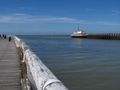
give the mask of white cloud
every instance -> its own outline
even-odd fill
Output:
[[[69,23],[84,24],[89,24],[104,25],[120,25],[120,23],[111,22],[99,21],[93,21],[83,20],[77,19],[66,17],[52,17],[48,16],[50,17],[45,16],[47,17],[39,16],[35,16],[19,13],[15,13],[15,14],[3,16],[0,16],[0,23]]]

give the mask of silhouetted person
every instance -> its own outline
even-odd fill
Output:
[[[4,39],[6,39],[6,35],[4,35]]]
[[[4,39],[4,34],[2,36]]]
[[[6,37],[6,35],[4,33],[3,36],[4,40]]]
[[[10,37],[9,37],[9,41],[10,43],[12,38]]]

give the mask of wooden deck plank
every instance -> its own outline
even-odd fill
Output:
[[[8,40],[2,39],[0,39],[0,90],[21,90],[20,79],[21,76],[19,75],[21,75],[20,64],[18,56],[16,47],[14,43],[15,42],[8,42]]]

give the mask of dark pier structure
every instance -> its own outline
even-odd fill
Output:
[[[120,40],[120,33],[101,33],[99,34],[90,34],[86,35],[86,38],[95,39],[105,39],[116,40]]]
[[[75,36],[77,35],[72,36],[72,38],[81,38],[94,39],[101,39],[114,40],[120,40],[120,33],[96,33],[92,34],[88,33],[90,34],[82,35],[78,36],[80,35]]]

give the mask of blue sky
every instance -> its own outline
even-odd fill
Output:
[[[0,33],[15,34],[69,34],[76,30],[78,26],[82,29],[83,29],[87,32],[120,32],[120,0],[0,0]]]

